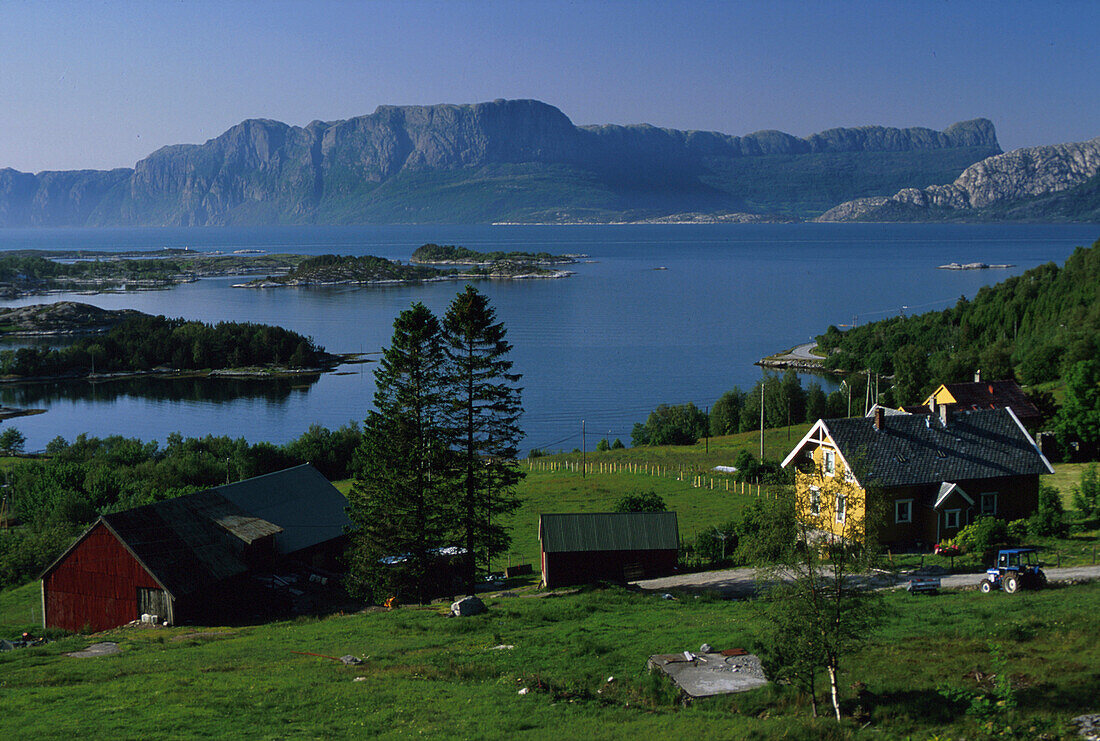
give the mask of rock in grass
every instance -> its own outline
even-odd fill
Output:
[[[487,608],[482,600],[475,596],[468,596],[451,604],[451,611],[452,615],[462,617],[480,614],[486,612]]]

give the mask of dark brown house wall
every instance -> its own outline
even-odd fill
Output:
[[[555,587],[603,581],[624,582],[628,577],[628,571],[633,574],[640,570],[639,578],[651,578],[673,574],[678,561],[678,550],[638,550],[632,551],[555,552],[543,554],[543,577],[548,587]]]
[[[1039,476],[1022,476],[976,479],[955,482],[975,501],[972,507],[956,494],[952,496],[952,501],[938,510],[933,509],[940,485],[927,485],[887,489],[881,493],[884,503],[883,522],[879,530],[879,542],[887,548],[901,548],[918,547],[930,550],[937,541],[956,535],[958,530],[950,531],[943,528],[943,509],[962,509],[960,526],[966,526],[981,514],[981,494],[997,492],[997,506],[996,517],[1008,521],[1027,518],[1037,510]],[[900,524],[895,522],[895,502],[902,499],[913,499],[913,522]]]

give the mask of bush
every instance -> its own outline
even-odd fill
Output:
[[[610,444],[606,438],[601,438],[597,444],[596,449],[597,451],[604,452],[610,450]]]
[[[10,427],[0,433],[0,451],[10,455],[23,452],[26,442],[26,438],[24,434],[16,428]]]
[[[1010,535],[1007,524],[1002,520],[988,516],[982,516],[961,530],[954,540],[964,551],[972,553],[983,553],[994,548],[999,545],[1010,544],[1016,542]]]
[[[532,448],[528,454],[528,458],[533,459],[542,457],[546,455],[546,451],[538,448]]]
[[[618,450],[623,449],[626,447],[621,440],[617,437],[611,445],[611,450]]]
[[[642,512],[660,512],[667,511],[667,506],[663,499],[654,492],[639,492],[635,491],[618,499],[615,506],[614,511],[619,513]]]
[[[1042,483],[1039,489],[1039,498],[1038,509],[1028,520],[1028,531],[1031,535],[1065,537],[1068,532],[1068,523],[1066,522],[1064,509],[1058,489]]]
[[[734,520],[721,525],[709,528],[700,532],[696,539],[695,546],[695,553],[703,561],[711,565],[731,562],[738,545],[738,538],[737,533],[738,521]]]
[[[758,564],[778,562],[795,543],[796,533],[793,505],[792,500],[776,500],[757,497],[749,503],[735,527],[737,542],[736,560],[740,563]]]
[[[1100,517],[1100,471],[1095,463],[1082,470],[1080,484],[1072,488],[1074,507],[1087,519]]]

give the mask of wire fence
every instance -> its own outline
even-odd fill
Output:
[[[670,479],[689,484],[690,488],[731,492],[736,494],[756,496],[771,496],[773,487],[757,481],[738,480],[730,476],[715,475],[699,473],[697,469],[685,469],[682,464],[676,466],[645,461],[638,462],[602,461],[587,462],[583,461],[545,461],[527,458],[525,462],[527,470],[555,473],[579,474],[583,476],[594,475],[613,475],[628,474],[649,476]]]

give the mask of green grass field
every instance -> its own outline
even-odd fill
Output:
[[[658,734],[681,738],[931,738],[986,737],[985,721],[967,712],[967,702],[946,700],[937,690],[942,684],[984,694],[994,667],[989,641],[1001,642],[1019,708],[997,712],[996,727],[1011,726],[1019,738],[1068,737],[1067,719],[1095,708],[1100,691],[1100,584],[1012,595],[959,592],[929,598],[890,593],[881,627],[867,646],[845,662],[841,688],[845,712],[859,719],[811,721],[806,706],[784,688],[773,687],[681,707],[663,680],[644,671],[648,655],[697,648],[703,643],[756,650],[762,625],[758,603],[694,599],[672,601],[612,587],[559,596],[490,598],[488,615],[449,619],[433,608],[408,608],[243,627],[121,629],[92,637],[73,636],[44,646],[0,654],[0,682],[5,712],[0,715],[0,736],[7,738],[143,738],[147,737],[290,738],[445,736],[463,738],[648,738]],[[78,660],[63,655],[99,640],[118,641],[121,654]],[[33,593],[5,593],[0,615],[18,614]],[[367,657],[361,667],[296,652]]]

